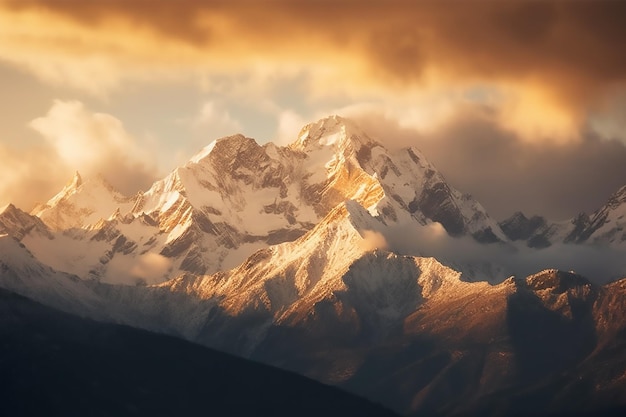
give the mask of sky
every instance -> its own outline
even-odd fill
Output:
[[[333,114],[351,117],[386,147],[418,146],[453,186],[476,197],[497,220],[519,211],[560,220],[599,208],[626,180],[626,14],[626,2],[602,0],[542,1],[500,0],[379,1],[335,0],[202,1],[114,0],[0,0],[0,206],[11,202],[26,210],[56,194],[77,170],[85,177],[100,175],[127,195],[145,189],[219,136],[241,133],[264,142],[291,143],[305,124]]]

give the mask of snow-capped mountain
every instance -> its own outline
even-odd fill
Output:
[[[41,220],[49,229],[49,234],[23,233],[18,236],[41,261],[65,272],[106,282],[149,283],[161,282],[185,272],[198,275],[211,274],[236,267],[257,250],[296,239],[310,230],[338,205],[347,200],[355,201],[386,225],[411,228],[434,222],[440,223],[451,236],[471,236],[481,242],[506,241],[506,236],[478,202],[451,187],[430,162],[415,148],[390,150],[371,138],[350,120],[333,116],[305,126],[294,143],[283,148],[270,143],[260,145],[252,139],[237,135],[216,140],[147,191],[132,197],[123,196],[100,178],[84,180],[77,173],[61,192],[31,212],[37,219],[24,219],[26,223]],[[145,264],[157,262],[159,267],[147,274]]]
[[[511,241],[525,241],[529,247],[540,248],[547,247],[556,243],[584,244],[610,247],[618,249],[626,248],[626,190],[626,186],[623,186],[609,198],[606,204],[590,215],[581,213],[569,220],[558,222],[551,222],[540,216],[534,216],[529,219],[519,211],[509,218],[499,223],[502,230]]]
[[[587,218],[580,216],[575,223],[574,229],[565,240],[577,243],[585,242],[595,244],[606,244],[621,247],[626,247],[626,232],[624,229],[626,226],[626,184],[610,197],[606,204]]]
[[[8,234],[20,241],[22,239],[27,235],[31,234],[37,236],[43,236],[51,239],[53,237],[51,231],[41,219],[35,216],[32,216],[11,204],[10,204],[0,210],[0,234]]]
[[[107,218],[117,211],[128,212],[132,206],[133,200],[116,191],[104,178],[98,177],[84,181],[77,171],[74,176],[62,190],[45,204],[36,206],[31,213],[39,218],[49,227],[54,230],[66,230],[74,228],[81,228],[92,225],[101,220]]]

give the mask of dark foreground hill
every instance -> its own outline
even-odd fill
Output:
[[[7,416],[248,416],[391,416],[395,415],[375,404],[300,376],[225,354],[174,338],[119,325],[105,324],[69,315],[41,305],[21,296],[0,289],[0,415]]]

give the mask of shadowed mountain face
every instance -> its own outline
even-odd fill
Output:
[[[43,415],[48,416],[232,416],[240,415],[259,416],[392,416],[395,415],[374,404],[300,376],[224,354],[177,339],[123,326],[99,323],[75,317],[43,306],[15,294],[0,290],[0,387],[2,394],[0,414],[7,416]]]
[[[423,414],[472,416],[547,415],[610,415],[626,409],[626,323],[624,310],[626,281],[622,280],[604,287],[597,287],[575,274],[552,270],[542,272],[524,279],[508,279],[499,290],[464,296],[432,306],[426,305],[405,320],[404,331],[395,340],[364,354],[360,368],[343,386],[387,404],[397,404],[407,414],[418,416]],[[369,384],[375,374],[380,383]]]

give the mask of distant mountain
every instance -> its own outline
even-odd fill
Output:
[[[133,199],[125,196],[115,190],[104,178],[98,177],[84,181],[77,171],[73,178],[61,191],[45,204],[36,206],[31,213],[39,218],[53,230],[65,230],[92,225],[99,221],[107,218],[117,211],[126,212],[132,208]]]
[[[606,204],[587,218],[583,216],[579,216],[574,223],[576,228],[567,236],[566,241],[578,243],[584,242],[604,244],[612,245],[620,247],[626,247],[626,205],[626,184],[610,197]]]
[[[502,230],[511,241],[525,241],[529,247],[539,248],[548,247],[555,243],[561,243],[584,244],[606,246],[626,250],[626,185],[611,196],[606,204],[590,215],[582,213],[570,220],[561,222],[550,222],[541,216],[534,216],[529,219],[520,211],[509,218],[499,223]]]
[[[236,415],[273,416],[393,416],[394,414],[375,404],[297,375],[215,351],[177,339],[119,325],[97,323],[56,311],[4,290],[0,290],[0,375],[0,388],[2,395],[0,414],[8,416],[44,415],[49,416],[232,416]]]

